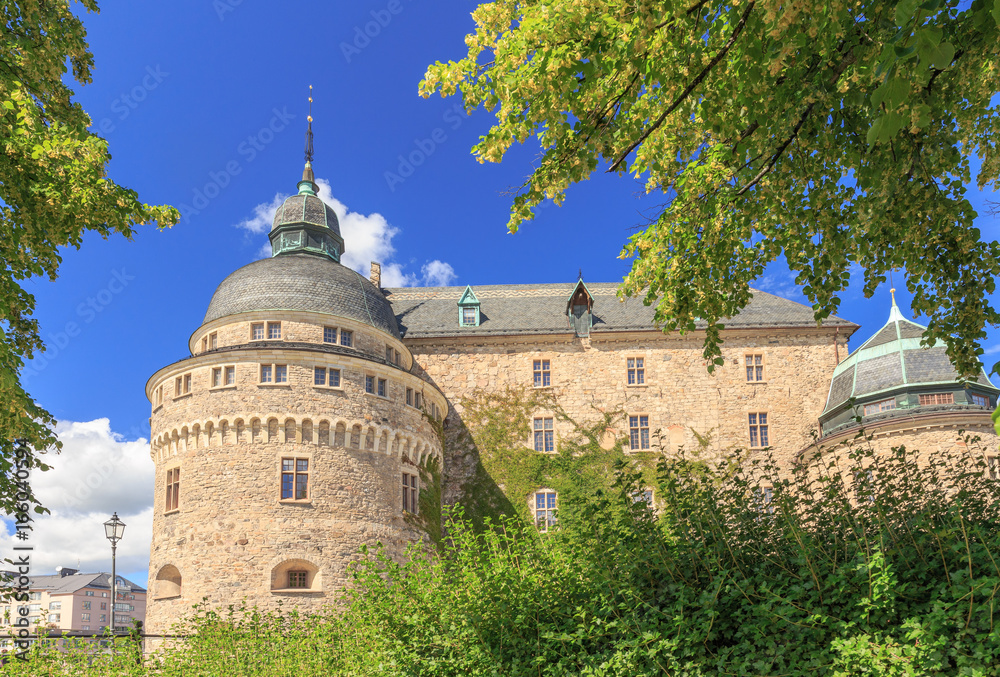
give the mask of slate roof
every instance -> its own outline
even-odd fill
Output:
[[[111,574],[106,572],[100,573],[77,573],[65,576],[58,574],[53,575],[31,576],[30,590],[45,590],[52,594],[70,594],[87,587],[111,590]],[[147,590],[119,575],[118,578],[125,581],[130,587],[129,591],[143,593]]]
[[[948,358],[945,347],[941,343],[931,348],[920,347],[921,338],[926,328],[903,317],[897,306],[893,304],[888,322],[835,368],[823,416],[839,409],[852,397],[860,403],[879,400],[905,386],[958,383],[960,377]],[[989,380],[985,372],[981,369],[974,382],[994,392],[999,391]]]
[[[288,197],[276,211],[273,221],[272,230],[286,224],[292,224],[305,223],[328,227],[339,236],[341,235],[338,219],[333,209],[315,195],[297,194]]]
[[[251,311],[276,310],[309,311],[356,320],[398,338],[400,334],[392,307],[378,288],[365,278],[349,268],[326,258],[305,254],[291,254],[260,260],[239,269],[224,279],[213,295],[204,319],[204,323],[223,317]]]
[[[567,299],[577,286],[576,282],[564,284],[484,285],[471,287],[480,302],[481,323],[476,327],[461,327],[458,323],[458,302],[466,287],[433,287],[393,288],[384,290],[396,315],[401,331],[406,338],[458,336],[485,336],[568,333],[572,331],[567,313]],[[631,298],[621,302],[616,296],[618,283],[593,283],[586,285],[594,298],[592,334],[613,332],[657,330],[653,321],[654,307],[643,305],[642,299]],[[754,289],[751,303],[735,317],[723,323],[729,328],[816,327],[812,309],[804,305]],[[859,326],[833,315],[822,323],[827,327],[844,327],[853,332]],[[704,327],[707,323],[699,322],[698,327]]]

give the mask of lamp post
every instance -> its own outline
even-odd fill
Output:
[[[117,592],[116,579],[116,547],[118,542],[122,539],[126,524],[120,520],[115,512],[110,520],[104,523],[105,530],[107,539],[111,542],[112,552],[112,574],[111,578],[112,594],[112,607],[110,611],[112,634],[115,632],[115,609]]]

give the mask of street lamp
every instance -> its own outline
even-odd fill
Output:
[[[118,542],[122,539],[126,524],[120,520],[115,512],[110,520],[104,523],[105,530],[107,539],[111,542],[112,552],[112,578],[111,582],[112,588],[112,607],[110,612],[112,633],[114,633],[115,625],[115,611],[117,587],[116,584],[116,547]]]

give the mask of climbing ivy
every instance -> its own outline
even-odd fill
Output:
[[[533,519],[529,502],[536,489],[545,488],[558,492],[560,510],[564,513],[583,500],[609,490],[616,466],[626,467],[641,475],[646,486],[654,487],[656,462],[661,456],[659,430],[653,432],[650,452],[627,452],[624,448],[627,437],[615,435],[613,431],[624,423],[626,416],[624,408],[608,410],[593,407],[593,420],[583,421],[570,416],[550,392],[520,387],[509,387],[501,391],[476,391],[460,400],[464,426],[446,442],[451,452],[470,450],[476,463],[472,475],[462,486],[462,504],[466,516],[479,530],[488,522],[498,524],[502,515]],[[532,446],[532,419],[541,410],[563,423],[554,453],[538,453]]]

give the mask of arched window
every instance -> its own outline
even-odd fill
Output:
[[[334,446],[341,447],[346,446],[346,425],[342,422],[337,422],[335,430],[335,435]]]
[[[284,441],[287,443],[292,443],[296,442],[296,425],[294,419],[286,419],[284,426]]]
[[[320,573],[318,567],[309,561],[301,559],[290,559],[279,564],[272,569],[270,587],[272,592],[279,593],[310,592],[318,592],[322,590]]]
[[[251,422],[251,441],[254,443],[259,443],[261,440],[261,423],[259,419],[255,418]]]
[[[311,444],[313,440],[313,424],[311,420],[307,419],[303,421],[302,426],[301,435],[302,433],[302,442],[307,444]]]
[[[181,596],[182,586],[182,578],[178,569],[172,565],[164,565],[158,572],[155,578],[154,599],[167,599]]]
[[[329,424],[326,420],[320,423],[319,432],[319,445],[324,446],[328,446],[330,441],[329,438]]]
[[[267,441],[270,443],[274,443],[278,442],[279,423],[278,423],[277,419],[269,419],[267,426],[267,431],[268,437]]]

